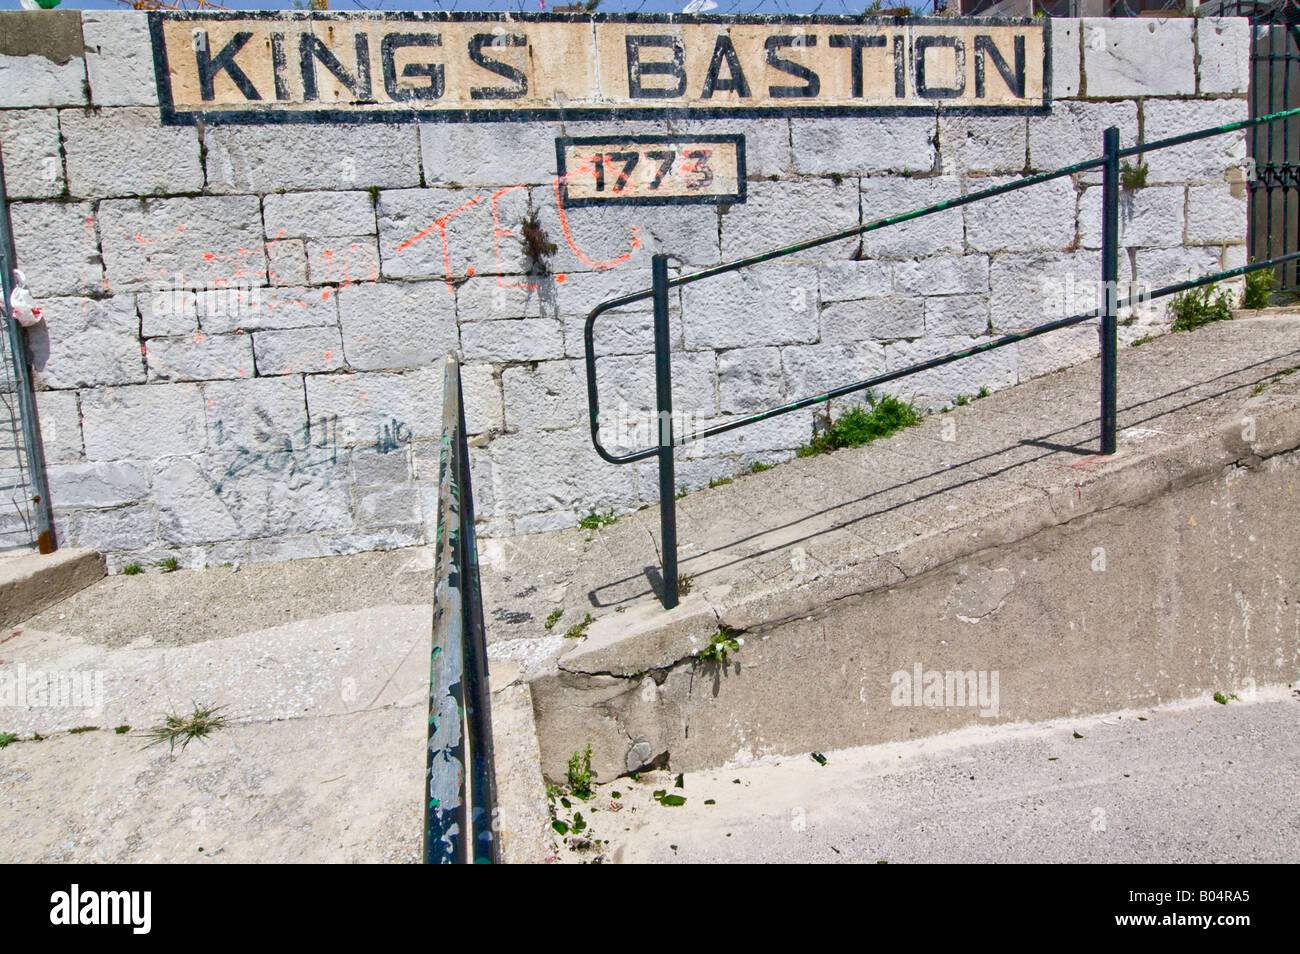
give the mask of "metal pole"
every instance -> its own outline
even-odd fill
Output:
[[[1103,214],[1102,231],[1102,311],[1100,327],[1101,373],[1100,441],[1102,454],[1116,453],[1117,388],[1117,316],[1119,176],[1119,127],[1109,127],[1104,132]]]
[[[43,554],[53,552],[57,546],[47,479],[43,446],[32,383],[25,333],[11,315],[9,303],[13,287],[13,272],[17,262],[8,204],[2,157],[0,157],[0,318],[4,323],[10,349],[10,357],[14,370],[16,395],[26,454],[28,476],[35,513],[37,550]]]
[[[677,541],[675,511],[675,475],[672,407],[667,254],[655,254],[652,258],[656,384],[658,422],[658,451],[663,587],[663,604],[666,610],[674,608],[679,603],[679,585],[677,565]]]

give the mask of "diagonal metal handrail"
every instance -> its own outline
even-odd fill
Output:
[[[446,356],[437,523],[427,755],[424,800],[424,859],[426,863],[491,863],[498,859],[499,848],[494,830],[496,791],[488,693],[488,668],[459,362],[454,355]]]
[[[1300,107],[1121,148],[1117,126],[1105,130],[1102,156],[842,230],[675,277],[668,276],[666,254],[652,256],[652,287],[603,301],[590,311],[583,326],[590,430],[594,448],[602,459],[617,465],[657,456],[659,463],[664,605],[671,609],[678,601],[673,447],[711,437],[1047,333],[1101,318],[1101,378],[1100,425],[1102,454],[1116,452],[1117,355],[1117,313],[1120,308],[1300,259],[1300,251],[1166,286],[1120,300],[1118,290],[1118,243],[1119,159],[1139,155],[1300,115]],[[1102,271],[1102,303],[1092,311],[1050,321],[976,345],[778,406],[677,436],[673,433],[668,315],[668,290],[812,249],[1098,167],[1103,170]],[[605,312],[644,300],[653,300],[658,424],[656,445],[622,454],[611,453],[601,442],[594,334],[595,322]]]

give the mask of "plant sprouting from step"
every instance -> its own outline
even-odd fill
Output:
[[[592,770],[591,765],[592,747],[589,742],[581,753],[576,751],[569,757],[566,773],[566,778],[570,792],[575,796],[584,800],[588,799],[591,795]]]
[[[877,395],[869,391],[866,395],[867,404],[853,406],[828,425],[807,444],[795,453],[801,458],[845,448],[862,446],[875,440],[889,436],[902,429],[919,424],[922,418],[913,402],[904,402],[888,394]]]
[[[1245,274],[1245,285],[1240,299],[1239,306],[1244,309],[1260,309],[1269,307],[1271,303],[1271,291],[1276,281],[1276,276],[1272,268],[1264,268]]]
[[[721,626],[718,631],[710,637],[709,645],[694,651],[695,658],[705,661],[710,661],[725,665],[728,653],[738,652],[745,642],[740,631],[726,626]]]
[[[556,608],[548,615],[544,623],[544,628],[549,632],[563,615],[564,610],[561,608]]]
[[[227,717],[220,711],[222,707],[194,704],[192,713],[183,716],[174,712],[165,716],[162,723],[147,730],[146,736],[149,740],[145,748],[164,743],[169,744],[169,751],[173,751],[179,742],[183,751],[192,740],[206,737],[218,729],[228,726]]]
[[[1198,288],[1190,289],[1175,296],[1170,306],[1170,312],[1174,315],[1173,331],[1190,331],[1212,322],[1232,320],[1232,305],[1230,292],[1223,290],[1216,290],[1216,282]]]
[[[583,620],[566,631],[564,636],[571,639],[585,637],[586,630],[591,623],[595,621],[593,616],[589,613],[586,613]]]
[[[579,527],[586,530],[596,530],[616,522],[618,518],[614,515],[612,507],[604,514],[594,511],[581,518],[578,522]]]

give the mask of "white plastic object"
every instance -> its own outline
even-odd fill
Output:
[[[15,268],[13,288],[9,298],[10,311],[16,321],[24,327],[30,327],[39,323],[43,319],[42,310],[26,286],[24,274]]]

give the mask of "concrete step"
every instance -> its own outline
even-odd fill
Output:
[[[106,567],[104,557],[95,550],[70,548],[47,554],[23,554],[0,559],[0,626],[9,626],[27,619],[106,576]]]
[[[492,654],[516,658],[531,679],[544,772],[558,779],[570,752],[592,743],[598,777],[606,779],[652,762],[690,769],[779,754],[913,738],[984,722],[1028,721],[1163,702],[1243,685],[1288,682],[1298,673],[1300,535],[1294,533],[1300,411],[1300,344],[1300,315],[1270,315],[1227,322],[1154,340],[1120,355],[1120,452],[1108,458],[1096,454],[1099,367],[1095,361],[1003,391],[862,448],[792,462],[679,501],[682,572],[693,577],[692,590],[672,612],[662,611],[654,595],[658,558],[658,513],[652,507],[596,531],[572,530],[483,544],[485,597]],[[949,672],[999,683],[988,705],[929,704],[924,687]],[[744,632],[745,644],[723,667],[694,657],[721,625]],[[578,639],[560,635],[589,614],[595,619]]]

